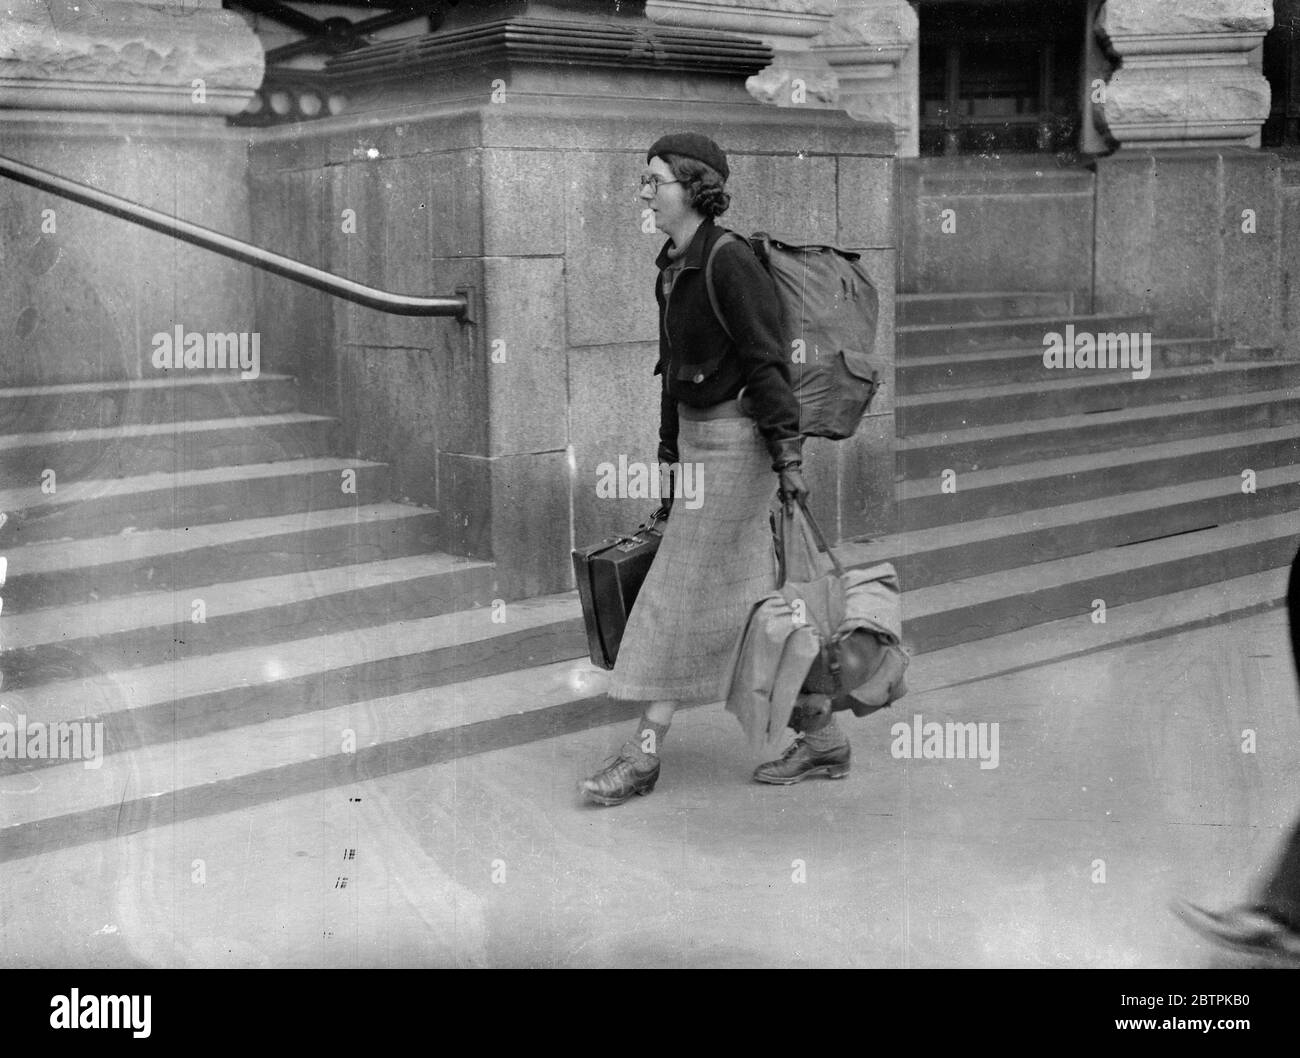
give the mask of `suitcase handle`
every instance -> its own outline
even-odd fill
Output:
[[[619,534],[608,539],[613,543],[631,542],[637,538],[640,533],[647,531],[659,531],[658,526],[660,522],[666,521],[667,515],[664,508],[661,507],[651,514],[650,520],[641,524],[631,534]]]

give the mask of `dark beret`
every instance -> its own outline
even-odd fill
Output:
[[[697,133],[684,132],[665,135],[655,142],[647,153],[646,162],[657,156],[673,154],[694,159],[704,163],[719,173],[724,181],[729,178],[729,170],[725,153],[712,139]]]

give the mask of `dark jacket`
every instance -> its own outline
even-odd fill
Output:
[[[769,275],[744,241],[731,240],[719,248],[713,263],[713,280],[719,311],[723,314],[734,341],[720,323],[709,300],[704,268],[712,247],[726,230],[707,218],[698,228],[682,259],[682,269],[667,299],[657,276],[655,292],[660,311],[660,355],[654,373],[663,375],[660,434],[661,458],[676,459],[678,426],[677,402],[702,409],[737,397],[744,388],[744,409],[753,417],[775,463],[800,456],[799,406],[790,384],[789,351],[784,348],[776,289]],[[661,271],[669,264],[669,242],[661,251],[656,263]]]

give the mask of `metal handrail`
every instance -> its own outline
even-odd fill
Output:
[[[4,156],[0,156],[0,175],[156,231],[350,301],[391,314],[410,316],[450,316],[468,324],[469,298],[467,291],[450,296],[417,296],[392,293],[358,283],[221,233]]]

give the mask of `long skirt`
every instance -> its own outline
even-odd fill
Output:
[[[699,420],[689,418],[689,410],[683,407],[677,444],[682,464],[696,464],[698,502],[680,494],[675,498],[660,546],[629,617],[608,691],[611,698],[634,700],[675,700],[694,704],[724,699],[729,672],[724,671],[754,602],[776,587],[776,567],[769,518],[778,482],[769,455],[752,419],[745,417]]]

